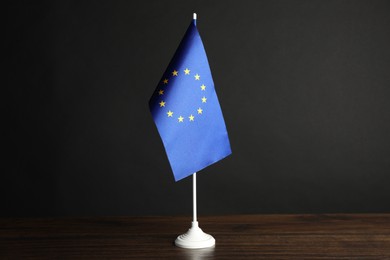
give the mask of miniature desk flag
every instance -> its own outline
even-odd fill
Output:
[[[231,154],[230,144],[223,116],[214,86],[210,69],[204,47],[196,26],[195,18],[190,25],[149,102],[151,113],[162,140],[176,181],[180,180],[222,159]]]

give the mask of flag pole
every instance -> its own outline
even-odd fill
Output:
[[[196,184],[197,186],[196,181],[196,171],[193,175],[193,222],[197,222],[197,196],[196,198],[197,194],[196,189],[197,189]]]
[[[193,219],[191,228],[185,233],[177,237],[175,241],[175,245],[179,247],[191,249],[208,248],[215,246],[215,239],[210,235],[203,232],[201,228],[199,228],[199,224],[197,220],[197,190],[196,175],[196,171],[193,175]],[[196,26],[197,15],[198,14],[194,13],[193,19]]]
[[[199,224],[197,220],[197,199],[196,197],[197,195],[196,171],[193,175],[193,219],[191,227],[187,232],[177,237],[175,241],[175,245],[179,247],[191,249],[209,248],[215,246],[215,240],[212,236],[208,234],[203,232],[201,228],[199,228]]]

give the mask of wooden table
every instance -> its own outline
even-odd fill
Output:
[[[173,242],[176,236],[186,231],[190,225],[191,217],[117,217],[91,218],[10,219],[0,219],[0,259],[167,259],[330,259],[390,259],[390,214],[321,214],[317,215],[248,215],[199,217],[200,226],[204,231],[213,235],[216,240],[216,248],[191,250],[174,247]]]

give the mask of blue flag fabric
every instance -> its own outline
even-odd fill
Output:
[[[196,27],[196,20],[193,19],[176,52],[149,102],[150,110],[162,140],[176,181],[180,180],[222,159],[231,154],[231,150],[228,135],[220,106],[215,90],[209,65],[202,41]]]

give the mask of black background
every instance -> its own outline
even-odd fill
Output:
[[[0,190],[0,216],[150,215],[190,215],[192,207],[191,177],[175,183],[160,139],[149,112],[147,102],[187,28],[194,12],[198,13],[198,27],[206,49],[230,137],[233,152],[231,156],[198,173],[198,214],[362,212],[390,212],[390,1],[138,1],[50,1],[46,3],[25,2],[8,5],[6,27],[4,33],[6,91],[2,92],[5,105],[3,156]]]

